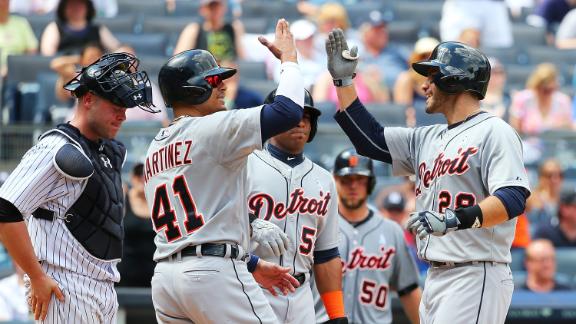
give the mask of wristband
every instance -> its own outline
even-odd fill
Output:
[[[341,290],[328,292],[321,294],[321,298],[325,307],[327,313],[330,319],[340,318],[346,316],[345,314],[343,298],[343,292]]]
[[[251,254],[250,257],[249,261],[247,263],[247,268],[250,273],[253,273],[255,270],[259,260],[259,257],[256,255]]]
[[[355,73],[350,77],[349,77],[341,79],[333,79],[333,84],[337,87],[344,87],[352,85],[353,83],[352,79],[354,79],[356,75],[356,73]]]
[[[463,208],[459,208],[454,211],[460,223],[458,226],[458,229],[478,228],[482,227],[483,221],[483,216],[482,211],[479,205],[472,206]]]

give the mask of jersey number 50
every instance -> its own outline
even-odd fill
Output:
[[[171,242],[182,237],[182,233],[175,213],[170,201],[166,184],[162,184],[156,188],[152,210],[152,218],[154,229],[157,233],[163,229],[168,242]],[[185,213],[184,225],[186,229],[186,235],[194,232],[204,224],[204,220],[202,215],[197,213],[196,206],[188,188],[185,177],[181,175],[174,179],[172,186],[173,195],[177,195]]]

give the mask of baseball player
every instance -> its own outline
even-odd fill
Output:
[[[150,207],[157,249],[153,258],[157,263],[152,281],[152,296],[158,323],[277,323],[276,317],[258,284],[276,294],[275,286],[285,294],[299,286],[298,281],[289,274],[290,269],[259,259],[254,255],[248,257],[250,230],[246,200],[248,155],[261,147],[267,139],[292,128],[300,122],[303,112],[304,94],[293,37],[285,20],[281,18],[277,23],[274,43],[270,43],[261,36],[260,41],[282,61],[283,71],[274,102],[254,108],[226,111],[224,101],[226,87],[222,80],[231,77],[237,70],[219,66],[210,52],[203,50],[188,50],[173,56],[159,71],[159,85],[166,104],[174,109],[175,118],[169,126],[160,130],[149,147],[145,162],[145,194]]]
[[[268,236],[264,230],[253,236],[258,245],[254,252],[265,260],[292,268],[292,274],[300,283],[301,287],[293,294],[286,296],[274,296],[264,291],[280,323],[314,323],[315,315],[312,293],[309,283],[310,271],[314,270],[315,280],[329,314],[332,323],[346,323],[341,284],[341,263],[338,251],[338,208],[336,188],[330,173],[311,161],[303,155],[305,144],[312,141],[317,129],[317,120],[321,112],[314,107],[313,100],[309,92],[305,90],[303,118],[297,126],[285,132],[272,137],[264,150],[252,153],[248,160],[248,209],[250,214],[257,219],[252,222],[254,229],[261,227],[258,222],[265,220],[279,226],[285,239],[275,240],[273,236]],[[265,103],[273,103],[276,96],[276,89],[265,98]],[[283,243],[288,241],[286,248]]]
[[[116,267],[122,255],[124,201],[122,187],[121,170],[126,154],[125,146],[113,140],[125,118],[126,107],[139,107],[148,111],[152,111],[150,82],[146,73],[138,70],[138,61],[134,56],[124,53],[107,54],[85,68],[64,86],[79,100],[73,120],[43,134],[36,145],[27,152],[0,190],[0,204],[1,238],[14,260],[29,275],[25,280],[29,284],[28,299],[36,320],[42,323],[115,323],[118,306],[114,284],[121,279]],[[26,218],[29,235],[23,225]],[[52,291],[58,299],[50,298]]]
[[[348,149],[340,153],[335,160],[333,172],[339,199],[339,216],[340,239],[339,250],[342,256],[343,288],[345,295],[345,308],[351,323],[392,323],[391,291],[396,291],[408,317],[412,323],[418,323],[418,306],[420,302],[421,291],[418,285],[418,272],[404,239],[403,229],[394,222],[384,218],[376,209],[369,207],[367,201],[376,184],[372,161],[368,158],[358,155],[354,150]],[[327,319],[325,309],[320,303],[315,294],[317,322],[321,323]]]
[[[357,98],[352,82],[358,56],[356,47],[349,50],[341,30],[332,30],[326,42],[329,63],[328,67],[336,85],[341,108],[335,117],[360,154],[392,164],[395,175],[416,175],[416,212],[411,215],[406,227],[420,236],[417,243],[419,257],[430,263],[420,308],[421,323],[503,323],[512,297],[513,283],[509,264],[511,260],[510,248],[513,239],[517,216],[524,211],[526,198],[530,194],[528,180],[523,163],[521,139],[507,123],[491,114],[480,110],[480,102],[485,96],[490,75],[490,66],[487,57],[476,49],[457,42],[444,42],[436,46],[429,59],[412,65],[415,71],[427,77],[422,86],[427,98],[426,113],[443,113],[448,124],[414,128],[382,127],[366,110]]]

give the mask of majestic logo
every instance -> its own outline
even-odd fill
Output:
[[[470,147],[465,149],[460,148],[458,151],[458,155],[452,159],[444,157],[444,153],[440,153],[435,159],[432,169],[428,169],[426,162],[420,163],[418,170],[420,182],[419,187],[417,190],[417,194],[422,191],[420,187],[429,188],[435,179],[443,176],[447,174],[450,175],[454,174],[461,175],[468,171],[470,167],[468,162],[470,157],[474,155],[478,152],[478,148],[474,147]]]
[[[273,197],[265,193],[258,193],[249,197],[248,201],[248,205],[250,212],[268,221],[273,215],[278,219],[282,219],[288,215],[297,213],[306,214],[311,214],[319,216],[325,216],[327,213],[327,208],[331,198],[330,192],[319,191],[319,199],[312,197],[305,197],[303,188],[296,188],[289,196],[289,200],[288,204],[280,202],[276,203]]]
[[[353,249],[349,254],[349,259],[346,261],[342,260],[343,270],[343,274],[347,271],[353,271],[357,269],[364,269],[379,270],[383,271],[389,268],[391,264],[391,260],[396,252],[394,247],[386,248],[383,244],[380,248],[381,254],[369,254],[365,252],[363,247],[358,247]]]

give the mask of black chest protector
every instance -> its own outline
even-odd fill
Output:
[[[90,254],[97,258],[105,260],[121,259],[122,255],[124,232],[123,228],[124,200],[121,176],[121,170],[126,152],[125,148],[121,143],[114,140],[101,140],[98,144],[87,139],[74,127],[68,124],[61,124],[42,136],[56,132],[63,133],[73,142],[79,145],[94,166],[94,174],[89,178],[81,195],[66,213],[65,224],[72,234]]]

